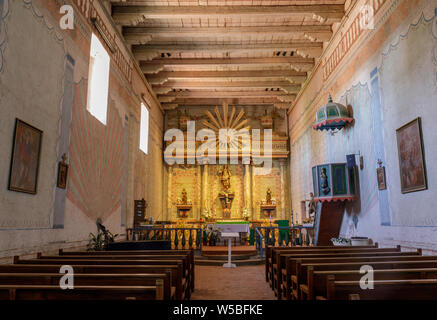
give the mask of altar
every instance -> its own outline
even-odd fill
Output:
[[[250,225],[248,221],[240,221],[232,220],[234,221],[221,220],[214,223],[208,223],[206,227],[207,230],[214,230],[219,233],[217,236],[221,243],[226,237],[225,234],[233,234],[238,235],[233,237],[236,241],[239,237],[240,241],[242,237],[245,237],[245,234],[250,235]]]
[[[250,233],[249,222],[245,221],[228,221],[224,220],[226,221],[217,221],[215,225],[216,229],[220,231],[222,233]]]
[[[184,143],[185,149],[183,163],[178,161],[166,164],[166,177],[167,197],[162,216],[162,220],[173,221],[179,220],[209,222],[220,220],[237,220],[253,221],[273,219],[286,219],[291,208],[287,188],[289,178],[288,143],[286,114],[279,116],[278,111],[261,110],[251,113],[249,117],[245,115],[245,110],[233,107],[230,111],[228,104],[224,103],[221,112],[217,106],[212,114],[209,110],[196,110],[197,123],[202,126],[188,130],[187,123],[188,115],[183,115],[179,124],[184,134]],[[253,129],[259,129],[261,134],[251,137],[251,149],[246,151],[240,138],[238,143],[229,138],[227,143],[222,143],[217,138],[215,148],[206,148],[203,153],[197,151],[208,146],[203,142],[192,138],[196,136],[196,129],[201,129],[215,123],[222,125],[223,129],[228,128],[225,123],[245,129],[249,122]],[[271,139],[272,143],[271,157],[264,153],[264,144]],[[165,148],[175,146],[175,141],[166,141]],[[272,136],[263,134],[263,129],[269,130],[273,129]],[[180,115],[175,114],[172,120],[176,123]],[[189,151],[187,146],[194,146],[196,152]],[[269,140],[263,141],[268,136]]]

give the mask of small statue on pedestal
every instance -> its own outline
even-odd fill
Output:
[[[270,188],[268,188],[266,194],[266,204],[270,205],[271,203],[272,205],[272,193]]]
[[[182,195],[181,202],[181,204],[187,204],[187,193],[185,188],[183,188],[181,195]]]

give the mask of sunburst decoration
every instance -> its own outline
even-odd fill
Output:
[[[219,111],[218,107],[215,107],[215,116],[209,110],[205,111],[205,113],[209,120],[203,120],[202,122],[205,126],[214,131],[216,137],[215,141],[210,141],[207,143],[215,143],[217,150],[227,150],[232,147],[239,149],[242,149],[243,145],[243,141],[248,137],[250,128],[248,124],[248,120],[243,118],[245,114],[244,109],[241,109],[239,113],[236,116],[236,109],[234,105],[230,114],[228,112],[228,103],[223,101],[222,110],[222,115]],[[236,131],[236,136],[242,137],[242,139],[233,139],[232,136],[229,142],[226,138],[226,141],[220,141],[219,131],[222,129],[230,129]]]

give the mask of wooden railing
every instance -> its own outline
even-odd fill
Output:
[[[301,246],[308,246],[312,243],[312,239],[308,231],[314,227],[306,226],[285,226],[281,227],[277,226],[272,226],[270,227],[256,227],[254,232],[255,236],[255,242],[256,248],[259,253],[261,259],[263,259],[263,254],[265,246],[280,246],[289,247],[298,245]],[[303,228],[307,230],[306,236],[304,237],[302,232]]]
[[[143,227],[129,228],[127,230],[127,240],[131,241],[150,240],[164,240],[171,241],[172,249],[190,249],[201,250],[202,248],[203,237],[201,228],[176,228],[152,227]]]

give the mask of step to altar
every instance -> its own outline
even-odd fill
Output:
[[[228,259],[228,255],[216,255],[218,254],[208,255],[202,254],[201,256],[197,256],[196,259],[200,261],[200,260],[204,261],[205,260],[218,260],[227,261]],[[232,254],[232,260],[248,260],[250,259],[255,255],[251,254]]]
[[[217,255],[215,256],[208,256],[210,257],[199,256],[195,257],[195,262],[194,260],[195,265],[200,266],[221,266],[227,262],[228,256],[223,256]],[[256,255],[253,256],[242,255],[238,256],[232,256],[232,263],[238,266],[245,266],[260,265],[265,264],[265,260]]]
[[[228,252],[228,247],[226,246],[203,246],[202,249],[202,256],[215,256],[219,255],[226,256],[227,258]],[[255,247],[256,246],[249,246],[245,245],[247,246],[232,246],[231,249],[232,256],[236,256],[243,255],[252,256],[257,255],[257,251]]]

